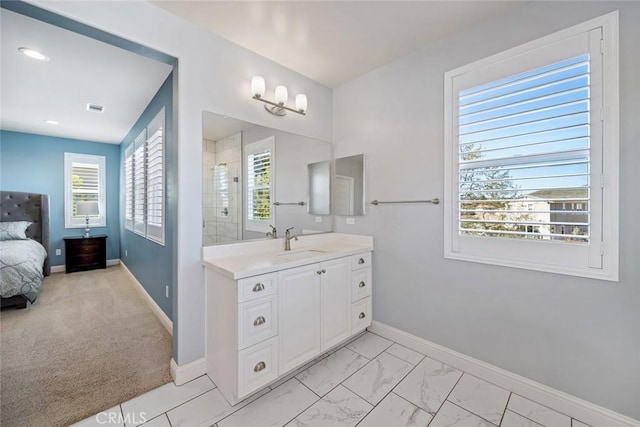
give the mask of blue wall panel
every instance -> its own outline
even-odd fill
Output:
[[[119,145],[84,141],[8,131],[0,131],[0,188],[4,190],[41,193],[48,194],[50,198],[51,266],[64,265],[64,237],[82,235],[85,228],[65,228],[64,213],[64,152],[106,156],[106,204],[107,210],[106,227],[92,227],[92,234],[107,234],[107,259],[120,259],[119,189],[120,165],[120,149]],[[62,249],[62,255],[55,256],[55,249]]]
[[[125,150],[164,106],[165,110],[165,177],[166,189],[165,212],[165,242],[164,246],[149,240],[124,228],[124,167],[120,167],[121,190],[120,197],[120,215],[121,257],[122,261],[142,285],[149,294],[169,318],[173,320],[172,303],[175,280],[175,267],[174,230],[177,211],[177,198],[175,192],[177,177],[177,160],[175,153],[176,142],[173,127],[173,74],[170,74],[146,109],[120,145],[119,163],[123,166]],[[165,286],[169,287],[168,297],[165,293]]]

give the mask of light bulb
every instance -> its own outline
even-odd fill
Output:
[[[20,47],[18,50],[25,55],[31,58],[42,61],[48,61],[50,57],[48,57],[42,53],[36,50],[24,47]]]
[[[277,86],[275,89],[275,102],[278,104],[284,104],[286,103],[288,99],[288,95],[287,88],[284,86]]]
[[[263,97],[265,92],[265,81],[263,77],[259,76],[254,76],[252,79],[251,83],[251,87],[252,93],[253,95],[259,98]]]
[[[307,108],[307,98],[305,94],[297,94],[295,98],[295,105],[296,109],[300,112],[306,112]]]

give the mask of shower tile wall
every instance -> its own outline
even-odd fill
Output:
[[[241,210],[242,202],[241,192],[242,186],[241,159],[241,132],[217,141],[203,141],[203,200],[204,218],[203,245],[209,245],[236,242],[242,239],[242,214]]]

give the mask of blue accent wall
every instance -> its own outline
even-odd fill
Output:
[[[1,190],[41,193],[48,194],[50,199],[50,244],[51,266],[64,265],[64,236],[78,236],[84,234],[84,228],[65,228],[64,211],[64,152],[104,156],[106,160],[106,204],[107,210],[106,227],[91,227],[92,234],[107,234],[107,259],[120,259],[120,231],[119,208],[120,174],[120,147],[117,145],[7,131],[0,131],[0,186]],[[62,249],[62,255],[55,256],[56,249]]]
[[[177,213],[177,199],[176,194],[177,172],[176,140],[173,125],[173,73],[171,73],[140,117],[120,145],[119,161],[120,165],[120,245],[121,260],[143,286],[148,293],[169,318],[173,320],[172,303],[175,286],[176,251],[174,245],[175,241],[175,225]],[[147,239],[125,228],[124,213],[125,200],[124,177],[124,155],[127,148],[163,107],[165,108],[165,183],[166,187],[165,212],[165,242],[164,246]],[[169,293],[167,298],[165,292],[165,286],[169,286]]]

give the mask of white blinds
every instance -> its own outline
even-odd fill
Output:
[[[575,243],[589,242],[590,233],[590,68],[589,55],[585,54],[461,91],[458,95],[458,186],[459,190],[458,213],[460,235],[558,240]]]
[[[267,150],[247,155],[248,168],[247,181],[248,195],[247,199],[248,219],[260,221],[267,221],[271,219],[271,151]]]
[[[124,170],[125,188],[125,228],[133,231],[133,215],[134,185],[133,156],[134,149],[131,143],[125,150]]]
[[[147,237],[162,243],[164,239],[164,145],[163,131],[164,129],[164,109],[149,125],[147,129],[148,136],[146,143],[146,178],[147,182],[146,195],[146,213]]]
[[[146,192],[145,173],[145,148],[146,130],[143,130],[138,136],[133,143],[134,149],[133,172],[134,178],[134,194],[133,211],[134,231],[139,234],[144,235],[145,233],[145,196]]]
[[[80,218],[84,220],[86,216],[77,216],[77,202],[99,202],[100,185],[99,176],[100,176],[98,164],[73,163],[72,165],[72,186],[71,190],[72,196],[72,215],[73,219]]]

